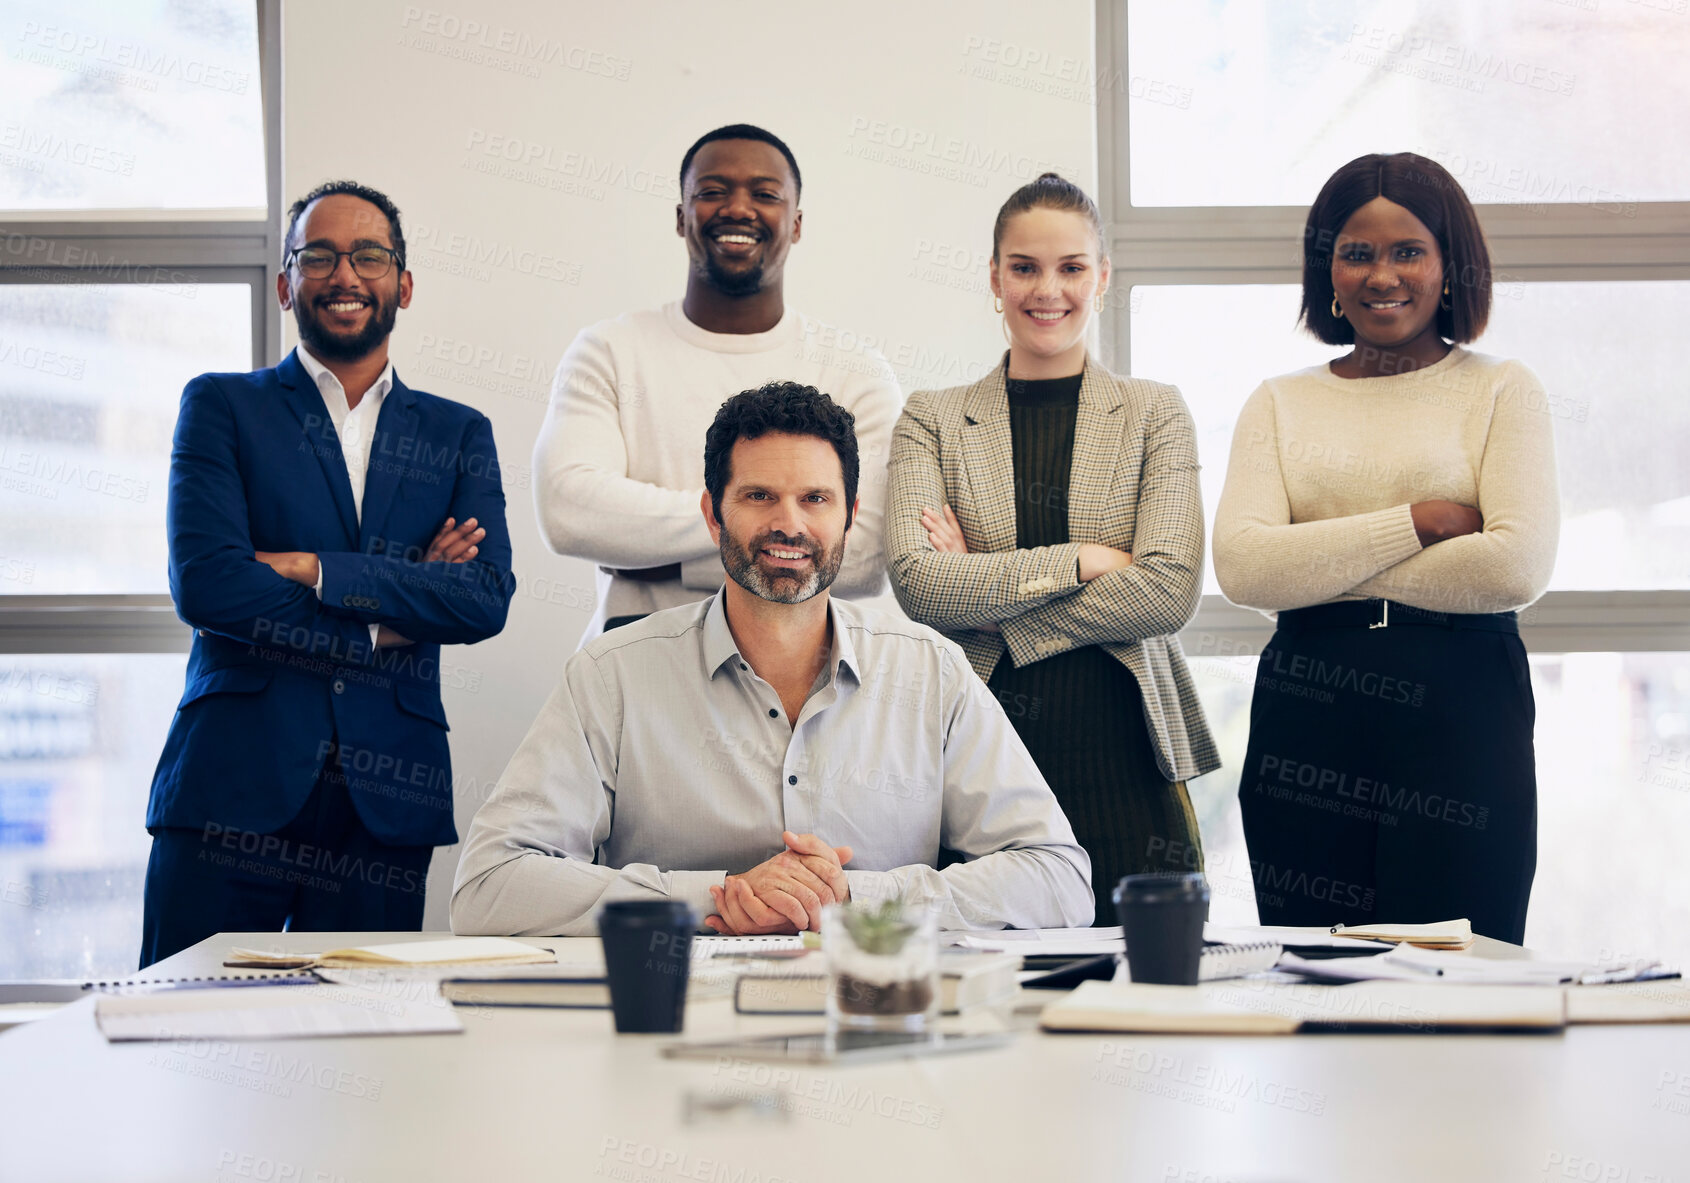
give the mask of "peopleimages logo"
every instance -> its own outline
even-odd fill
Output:
[[[861,115],[851,118],[849,139],[877,148],[887,149],[913,160],[954,167],[962,172],[953,178],[984,185],[986,174],[1003,174],[1025,182],[1048,170],[1071,175],[1077,170],[1065,168],[1062,164],[1008,149],[980,143],[966,137],[941,133],[930,129],[882,120],[873,120]]]
[[[57,500],[60,488],[78,487],[89,492],[143,504],[148,500],[151,485],[148,481],[95,466],[89,467],[37,449],[15,449],[7,445],[0,445],[0,472],[34,480],[17,481],[9,477],[0,480],[8,488],[37,495],[49,500]]]
[[[475,64],[492,64],[474,50],[503,54],[530,68],[520,71],[531,78],[539,76],[533,65],[549,65],[624,82],[631,76],[631,59],[597,49],[568,44],[563,41],[437,10],[406,6],[400,28],[436,39],[439,43],[400,42],[449,57],[460,57]]]
[[[135,71],[147,81],[172,80],[238,95],[245,94],[251,79],[249,72],[185,57],[175,52],[154,49],[140,43],[55,25],[43,25],[35,21],[25,21],[20,39],[24,45],[36,50],[90,59],[119,69]]]

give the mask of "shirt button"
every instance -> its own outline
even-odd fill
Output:
[[[332,687],[333,693],[339,695],[344,693],[345,687],[345,681],[337,679],[333,682]]]
[[[789,775],[788,780],[789,785],[796,785],[798,781],[797,775]]]
[[[772,708],[767,712],[772,719],[778,717],[778,711]]]
[[[740,670],[747,670],[749,666],[745,663],[741,662],[739,666]]]

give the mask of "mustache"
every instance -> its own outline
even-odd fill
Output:
[[[821,548],[812,540],[804,535],[788,536],[778,531],[773,531],[755,538],[751,544],[751,550],[758,551],[771,546],[794,550],[801,550],[811,554],[818,553]]]

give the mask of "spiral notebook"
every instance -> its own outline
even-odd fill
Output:
[[[691,959],[695,961],[723,957],[787,955],[797,956],[820,947],[817,934],[799,934],[787,935],[775,934],[740,936],[694,936],[691,947]]]
[[[1242,943],[1206,944],[1201,951],[1199,965],[1199,981],[1213,981],[1236,978],[1272,969],[1282,955],[1282,946],[1277,941],[1257,941]]]
[[[241,975],[218,975],[160,978],[141,978],[135,977],[103,981],[89,981],[82,983],[80,988],[83,992],[124,993],[170,990],[318,984],[323,980],[311,971],[299,972],[260,973]]]

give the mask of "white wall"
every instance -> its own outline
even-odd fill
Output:
[[[673,229],[678,160],[697,135],[730,121],[761,124],[789,142],[804,174],[804,235],[788,263],[787,298],[808,313],[876,340],[907,390],[972,381],[1004,347],[984,282],[992,217],[1012,189],[1049,167],[1095,189],[1095,110],[1088,101],[1064,96],[1093,69],[1093,9],[1090,0],[955,5],[934,0],[864,0],[849,7],[807,2],[753,9],[648,1],[619,6],[534,0],[459,0],[449,7],[366,0],[287,0],[283,13],[284,191],[287,202],[322,180],[349,176],[387,192],[402,210],[417,294],[394,334],[394,364],[409,385],[468,403],[490,416],[507,470],[508,515],[520,588],[503,635],[475,647],[447,649],[442,661],[462,833],[524,733],[591,614],[593,586],[589,564],[550,555],[537,533],[527,467],[555,363],[577,330],[597,320],[680,296],[687,256]],[[444,928],[456,847],[436,856],[424,928]]]

